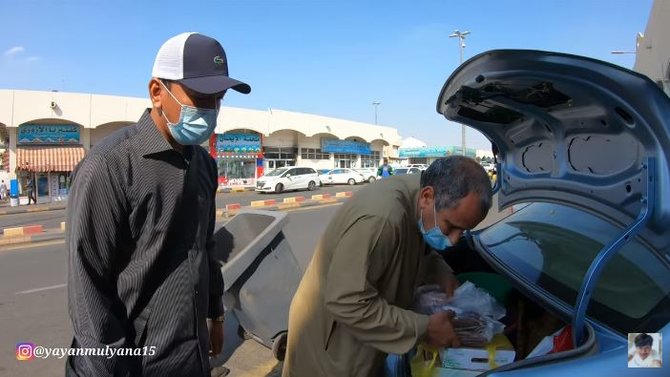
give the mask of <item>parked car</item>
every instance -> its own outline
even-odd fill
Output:
[[[531,331],[531,316],[512,318],[510,337],[517,353],[516,361],[489,371],[485,376],[668,376],[668,366],[656,369],[629,369],[627,365],[630,346],[628,333],[660,333],[664,343],[661,351],[665,364],[670,361],[670,262],[670,99],[657,85],[645,76],[616,65],[584,57],[558,53],[524,50],[498,50],[481,53],[460,66],[445,83],[438,100],[437,110],[451,121],[467,125],[481,132],[497,145],[500,154],[498,204],[501,209],[514,208],[513,213],[490,227],[469,233],[446,257],[458,273],[489,271],[504,279],[522,299],[535,309],[535,339],[531,344],[521,330]],[[540,338],[570,324],[573,346],[559,352],[526,357]],[[406,376],[409,354],[396,363],[389,357],[387,375]],[[478,263],[461,264],[455,259],[459,256],[477,259]]]
[[[402,167],[393,170],[393,175],[397,175],[416,174],[420,174],[421,172],[420,168],[414,167]]]
[[[353,185],[364,182],[366,179],[362,174],[352,169],[346,168],[336,168],[321,177],[324,184],[346,184]]]
[[[363,168],[359,169],[353,169],[357,172],[364,176],[365,180],[370,183],[375,182],[377,179],[377,169],[375,168]]]
[[[333,169],[318,169],[317,172],[320,175],[324,175],[331,171]]]
[[[275,169],[269,172],[257,180],[256,191],[261,192],[273,192],[280,193],[287,190],[297,190],[306,189],[311,191],[321,184],[318,173],[312,167],[287,167]]]
[[[481,166],[488,172],[495,170],[495,166],[493,163],[485,162],[480,162]]]
[[[425,170],[429,167],[428,166],[427,164],[410,164],[404,167],[409,168],[418,168],[420,170]]]

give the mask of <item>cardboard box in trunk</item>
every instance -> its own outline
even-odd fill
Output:
[[[462,369],[480,371],[484,371],[496,368],[500,366],[514,362],[515,356],[515,350],[510,342],[504,334],[498,334],[493,337],[492,341],[483,348],[471,348],[467,347],[453,348],[446,348],[442,350],[440,354],[443,368],[456,369]]]

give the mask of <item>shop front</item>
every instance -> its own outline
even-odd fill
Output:
[[[21,204],[28,204],[28,185],[32,178],[37,203],[45,203],[66,200],[68,195],[72,173],[75,167],[85,155],[85,150],[80,143],[80,126],[75,124],[26,124],[19,126],[17,136],[17,162],[16,173],[22,198]]]
[[[346,140],[322,139],[322,151],[328,153],[334,153],[334,159],[335,167],[340,168],[361,168],[361,160],[370,161],[370,157],[374,155],[369,143]],[[359,156],[363,157],[362,160]]]
[[[406,159],[408,164],[429,164],[439,158],[454,155],[462,155],[462,148],[457,146],[428,146],[424,147],[400,148],[399,155],[401,159]],[[476,150],[472,148],[466,148],[466,156],[474,159],[476,155]]]
[[[261,135],[254,133],[223,133],[215,136],[215,157],[217,161],[219,180],[219,186],[251,186],[255,185],[256,178],[263,174],[263,157],[261,145]]]

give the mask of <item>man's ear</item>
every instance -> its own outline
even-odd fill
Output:
[[[152,103],[154,108],[162,108],[162,102],[161,96],[163,89],[163,87],[160,82],[158,78],[152,78],[149,82],[148,86],[149,92],[149,97]]]
[[[430,207],[433,205],[434,195],[434,190],[432,186],[426,186],[421,189],[419,196],[419,205],[421,208],[425,208]]]

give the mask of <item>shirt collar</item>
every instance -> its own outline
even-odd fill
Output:
[[[168,151],[174,149],[161,133],[150,115],[150,109],[147,108],[137,123],[137,126],[139,137],[137,146],[142,156]]]

